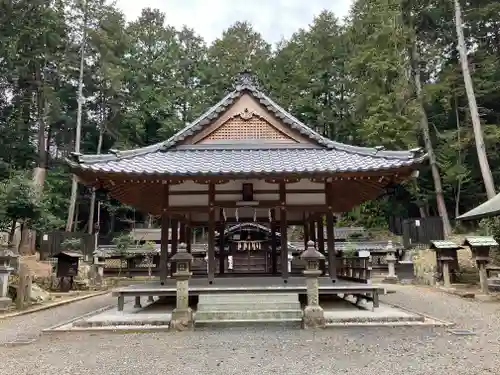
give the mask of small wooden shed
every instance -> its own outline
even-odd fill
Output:
[[[65,277],[74,277],[78,275],[79,261],[84,257],[82,253],[69,251],[62,251],[54,255],[57,260],[57,269],[56,276],[60,278]]]

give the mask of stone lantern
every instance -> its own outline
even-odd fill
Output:
[[[396,274],[395,267],[397,261],[396,254],[396,250],[393,245],[392,240],[389,240],[387,245],[386,248],[386,255],[385,259],[387,263],[388,267],[388,272],[384,279],[384,282],[391,283],[396,283],[398,282],[398,278]]]
[[[493,237],[481,236],[476,236],[474,237],[467,237],[464,242],[464,245],[470,247],[474,259],[475,259],[479,272],[481,292],[485,294],[489,293],[488,281],[487,276],[486,266],[490,260],[490,248],[498,246],[498,244]]]
[[[189,306],[189,280],[192,274],[191,269],[191,265],[193,260],[193,256],[187,252],[187,247],[185,243],[181,243],[178,247],[177,253],[171,257],[171,261],[176,263],[176,272],[172,275],[176,280],[176,307],[173,311],[170,326],[172,329],[181,330],[192,328],[193,324],[193,314],[191,309]]]
[[[8,290],[9,276],[14,269],[11,265],[11,260],[17,257],[17,255],[11,251],[9,247],[0,250],[0,311],[5,311],[13,301],[8,297]]]
[[[325,325],[324,311],[319,304],[319,283],[318,278],[322,272],[320,269],[320,261],[324,259],[324,255],[317,251],[314,241],[308,241],[306,250],[301,254],[301,258],[305,263],[305,269],[303,272],[306,278],[307,292],[307,305],[304,311],[304,328],[309,328],[324,327]]]

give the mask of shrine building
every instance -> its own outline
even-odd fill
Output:
[[[248,276],[271,275],[280,276],[285,283],[290,276],[289,257],[289,227],[293,225],[305,226],[311,238],[317,240],[318,250],[326,256],[324,273],[334,282],[341,276],[335,250],[334,231],[336,216],[366,201],[374,199],[386,193],[387,189],[413,176],[427,159],[420,149],[405,151],[389,151],[381,147],[370,148],[349,145],[333,141],[322,136],[281,107],[262,91],[248,72],[238,75],[232,91],[198,118],[167,140],[147,147],[123,151],[111,150],[109,154],[97,155],[74,154],[68,162],[81,183],[108,191],[110,196],[142,212],[161,216],[162,232],[160,264],[160,280],[165,283],[169,274],[169,258],[177,252],[178,244],[183,242],[191,252],[192,228],[203,226],[208,229],[206,278],[209,284],[218,283],[216,279],[241,274]],[[246,221],[264,226],[258,231],[232,227]],[[168,233],[173,233],[170,242],[166,240]]]

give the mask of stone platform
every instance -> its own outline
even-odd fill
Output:
[[[278,294],[283,293],[295,293],[305,297],[306,293],[306,281],[304,277],[290,277],[286,282],[280,277],[267,276],[269,277],[232,277],[216,278],[212,284],[205,278],[192,278],[189,282],[189,296],[197,298],[201,295],[210,294],[232,294],[239,293],[243,294],[266,293]],[[373,307],[378,307],[379,294],[385,293],[385,289],[383,286],[336,279],[334,283],[329,277],[318,278],[320,296],[332,295],[333,296],[343,294],[362,295],[373,302]],[[165,285],[161,285],[160,282],[155,281],[122,287],[113,290],[113,296],[118,297],[118,309],[120,310],[126,297],[148,296],[161,297],[176,297],[176,287],[174,279],[167,279]]]
[[[193,305],[195,329],[203,327],[250,326],[259,325],[264,329],[268,324],[275,323],[289,327],[300,327],[304,305],[299,303],[297,295],[285,294],[278,297],[277,305],[273,309],[269,304],[268,296],[258,296],[252,301],[253,297],[246,295],[246,302],[239,297],[227,300],[227,295],[213,295],[211,299],[201,301],[201,305]],[[135,307],[133,302],[126,303],[122,312],[112,308],[79,318],[44,331],[45,333],[94,331],[115,332],[160,331],[169,329],[172,312],[174,308],[172,302],[166,299],[160,299],[153,302],[142,303],[142,308]],[[324,310],[327,327],[362,326],[407,326],[411,325],[424,326],[436,326],[447,325],[447,323],[430,318],[387,304],[380,304],[379,308],[374,311],[367,309],[361,308],[346,300],[338,298],[332,298],[320,302]],[[224,316],[228,310],[233,312],[233,316]],[[289,311],[285,316],[281,315],[283,310]],[[256,300],[260,300],[260,306],[256,306]],[[262,307],[268,312],[262,315]],[[252,310],[248,305],[254,305]]]

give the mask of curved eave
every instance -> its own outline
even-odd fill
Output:
[[[275,170],[267,171],[259,171],[245,172],[241,171],[221,172],[201,172],[183,173],[179,172],[169,173],[150,172],[146,171],[139,172],[122,170],[109,171],[89,168],[89,165],[84,165],[69,161],[68,162],[72,172],[77,175],[93,175],[97,177],[103,175],[109,176],[109,178],[122,178],[139,179],[144,178],[149,179],[167,179],[171,178],[184,179],[207,178],[237,179],[254,178],[281,178],[285,176],[297,176],[315,178],[328,178],[336,175],[355,176],[372,175],[374,176],[407,171],[409,173],[420,168],[426,160],[426,155],[398,166],[390,166],[382,168],[371,168],[363,169],[351,168],[343,170],[293,170],[279,171]]]
[[[167,140],[159,143],[141,148],[122,151],[118,151],[115,153],[96,155],[79,155],[79,161],[83,163],[99,163],[128,158],[161,151],[166,151],[175,147],[181,142],[208,126],[230,107],[235,101],[245,93],[251,94],[254,98],[280,121],[324,148],[333,149],[359,155],[379,157],[393,159],[408,159],[415,158],[419,150],[409,151],[399,151],[383,150],[375,148],[350,145],[330,140],[316,132],[292,115],[255,87],[247,85],[240,85],[227,95],[218,103],[203,114],[186,127],[182,129]]]

